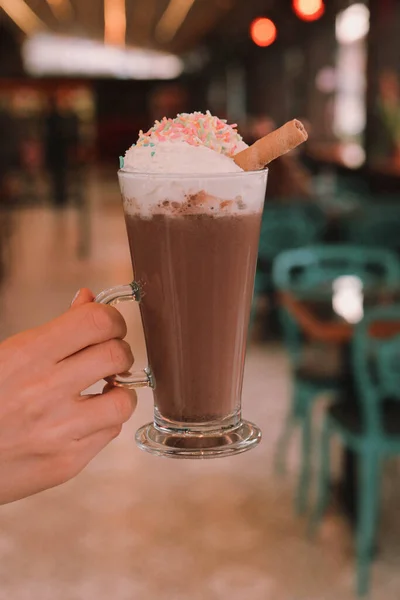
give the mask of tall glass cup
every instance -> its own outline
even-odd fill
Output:
[[[114,385],[131,387],[150,386],[154,393],[154,422],[141,427],[135,436],[140,448],[157,455],[174,457],[207,458],[236,454],[254,447],[261,439],[259,428],[241,418],[241,396],[247,336],[252,299],[261,220],[267,180],[267,171],[203,175],[140,174],[120,170],[118,174],[122,196],[135,280],[130,284],[102,292],[97,298],[98,302],[114,305],[121,301],[132,300],[139,303],[144,330],[149,365],[144,371],[114,376]]]

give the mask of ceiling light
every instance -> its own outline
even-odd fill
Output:
[[[183,63],[179,57],[169,53],[137,48],[126,49],[107,45],[89,39],[68,37],[46,34],[38,34],[27,39],[23,45],[22,54],[26,71],[33,76],[44,76],[55,75],[97,77],[109,77],[121,79],[173,79],[179,76],[183,70]]]
[[[177,32],[182,25],[186,18],[195,1],[196,0],[169,0],[169,3],[165,11],[161,17],[155,29],[155,36],[157,40],[162,43],[170,42],[175,36]]]
[[[299,18],[305,21],[315,21],[319,19],[325,12],[325,8],[323,0],[293,0],[293,7],[294,11]]]
[[[73,16],[73,11],[72,6],[70,0],[46,0],[53,14],[58,20],[63,21],[70,20]]]
[[[126,17],[125,0],[104,0],[104,39],[106,43],[125,46],[126,26]]]
[[[16,24],[20,29],[28,35],[37,30],[46,27],[44,23],[23,0],[0,0],[0,6],[6,13]]]
[[[277,34],[277,29],[273,21],[267,18],[261,17],[256,19],[251,23],[250,30],[250,34],[252,39],[255,44],[261,47],[266,47],[272,44],[276,40]]]
[[[342,44],[348,44],[353,43],[365,37],[369,31],[370,25],[370,13],[368,8],[366,5],[359,3],[355,3],[339,13],[336,19],[336,37],[338,42]]]

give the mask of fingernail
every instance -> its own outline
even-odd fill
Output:
[[[72,306],[78,297],[80,293],[80,289],[79,289],[74,296],[71,302],[71,305],[69,306]]]

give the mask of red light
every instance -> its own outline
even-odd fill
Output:
[[[277,29],[274,23],[270,19],[261,17],[256,19],[251,23],[250,30],[250,34],[253,42],[257,45],[262,47],[266,47],[272,44],[276,40],[277,34]]]
[[[325,12],[325,8],[323,0],[293,0],[293,7],[294,11],[299,18],[305,21],[314,21],[319,19]]]

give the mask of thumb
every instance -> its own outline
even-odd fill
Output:
[[[94,300],[94,296],[92,292],[87,288],[80,288],[74,297],[71,303],[71,308],[75,308],[82,305],[86,303],[92,302]]]

